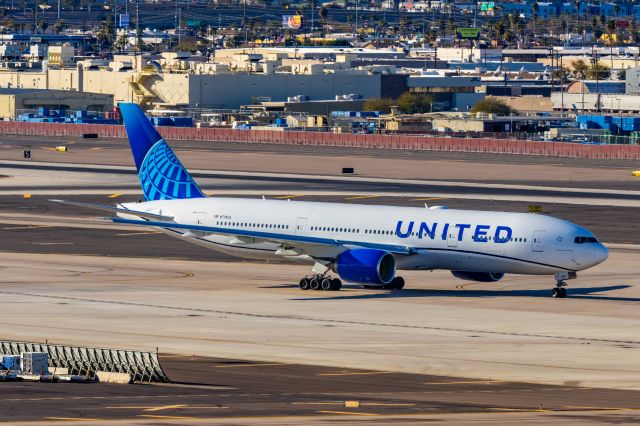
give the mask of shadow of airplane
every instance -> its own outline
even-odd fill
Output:
[[[524,297],[551,298],[551,289],[529,290],[468,290],[464,289],[454,290],[435,290],[405,289],[403,290],[369,290],[368,294],[349,295],[348,293],[343,296],[338,293],[334,296],[324,297],[301,297],[290,300],[310,301],[317,300],[348,300],[371,299],[405,298],[418,297],[465,297],[469,298]],[[610,286],[575,288],[568,287],[568,297],[572,297],[582,299],[615,301],[636,302],[640,302],[640,298],[636,297],[624,297],[603,295],[599,293],[625,289],[631,287],[630,285],[614,285]]]

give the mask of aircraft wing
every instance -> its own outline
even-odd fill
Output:
[[[169,216],[145,212],[128,209],[121,207],[117,207],[98,204],[86,203],[70,201],[55,199],[50,199],[49,201],[72,206],[88,208],[105,211],[135,215],[136,216],[152,220],[169,221],[173,220],[173,216]]]
[[[109,219],[116,223],[156,227],[175,229],[181,229],[207,233],[211,233],[262,240],[268,242],[280,243],[284,246],[295,248],[308,248],[321,246],[328,247],[369,248],[387,251],[391,253],[408,255],[413,253],[409,247],[400,245],[371,243],[359,241],[355,241],[285,234],[274,232],[257,231],[220,227],[214,227],[201,225],[181,224],[169,221],[153,220],[136,220],[117,217],[113,217]],[[125,213],[129,212],[133,214],[138,214],[132,211],[125,211],[119,210]]]

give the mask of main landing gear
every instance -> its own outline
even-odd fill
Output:
[[[552,289],[552,294],[551,294],[553,298],[565,298],[567,295],[567,291],[565,287],[567,286],[565,280],[575,279],[577,276],[576,272],[564,272],[555,274],[556,283],[556,287]]]
[[[342,283],[340,279],[334,278],[329,277],[324,275],[314,275],[312,276],[307,276],[301,279],[299,285],[300,289],[305,290],[339,291],[342,287]]]
[[[376,286],[364,285],[363,287],[367,289],[372,289],[399,290],[403,288],[405,284],[405,280],[401,277],[397,276],[388,284],[381,286]]]

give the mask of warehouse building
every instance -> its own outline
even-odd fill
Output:
[[[0,118],[7,120],[12,120],[16,119],[18,115],[27,112],[34,111],[40,108],[72,110],[83,110],[99,112],[113,111],[113,95],[89,93],[72,91],[11,88],[0,88]]]

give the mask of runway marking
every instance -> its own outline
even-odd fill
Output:
[[[79,418],[59,417],[45,417],[45,419],[49,420],[70,421],[104,421],[104,419],[90,418]]]
[[[639,410],[638,408],[622,407],[606,407],[584,406],[574,406],[568,405],[570,406],[563,406],[563,408],[576,409],[597,410],[611,410],[618,411],[635,410]]]
[[[55,227],[57,226],[47,225],[31,225],[27,226],[8,227],[4,227],[1,229],[6,230],[14,230],[27,229],[44,228],[48,228]]]
[[[442,382],[426,382],[423,384],[428,385],[447,385],[468,384],[487,384],[502,383],[505,381],[497,380],[481,380],[477,381],[464,381]]]
[[[120,197],[122,194],[115,193],[117,194],[112,194],[107,197],[110,198],[111,198],[111,199]]]
[[[182,408],[188,407],[188,405],[186,404],[174,404],[176,405],[172,405],[153,407],[148,407],[144,409],[144,411],[149,412],[153,412],[166,410]]]
[[[346,197],[345,200],[351,200],[366,199],[377,198],[381,196],[379,195],[361,195],[363,196],[358,196]]]
[[[415,198],[408,200],[411,201],[426,201],[441,200],[446,198],[444,197],[427,197],[423,198]]]
[[[329,402],[292,402],[291,405],[338,405],[342,406],[344,405],[344,401],[331,401]]]
[[[302,197],[306,195],[304,194],[287,194],[289,195],[276,196],[275,199],[288,199]]]
[[[395,372],[345,372],[343,373],[319,373],[318,376],[343,376],[362,375],[371,375],[388,374],[392,374]]]
[[[114,234],[117,236],[129,236],[146,235],[150,235],[161,234],[161,232],[155,231],[150,231],[148,232],[142,232],[126,233]]]
[[[89,148],[89,150],[100,150],[104,148],[101,147],[93,147]]]
[[[143,415],[138,415],[138,417],[152,418],[163,419],[197,419],[197,417],[189,416],[177,416],[163,415],[159,415],[141,414]]]
[[[34,245],[50,246],[55,245],[72,245],[75,243],[67,242],[44,242],[40,243],[31,243]]]
[[[373,402],[369,403],[365,402],[366,403],[360,403],[360,406],[380,406],[401,407],[405,407],[414,406],[417,404],[413,403],[377,403]]]
[[[241,364],[227,365],[213,366],[213,368],[232,368],[247,367],[268,366],[278,366],[285,365],[287,364],[279,363],[253,363],[249,364]]]
[[[338,411],[326,411],[322,410],[324,411],[318,411],[318,413],[329,414],[348,415],[369,416],[379,416],[379,414],[372,413],[358,412]]]

